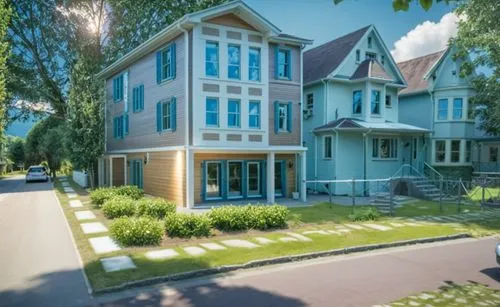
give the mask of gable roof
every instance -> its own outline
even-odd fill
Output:
[[[304,84],[325,78],[340,65],[371,26],[367,26],[358,30],[304,52],[303,57],[304,64],[303,79]]]
[[[282,34],[281,30],[241,0],[235,0],[199,11],[191,13],[185,15],[157,33],[147,40],[97,74],[98,78],[107,78],[119,72],[128,66],[146,55],[162,46],[170,40],[183,33],[183,30],[190,30],[197,24],[222,15],[235,12],[237,16],[256,29],[270,36],[270,40],[295,44],[312,44],[311,40],[289,35]]]
[[[324,125],[318,127],[313,130],[314,133],[336,130],[364,131],[371,130],[373,131],[390,132],[394,131],[399,132],[429,132],[429,130],[415,126],[402,123],[390,122],[367,122],[359,119],[349,118],[341,118],[334,121],[332,121]]]
[[[397,64],[408,84],[407,88],[403,89],[398,93],[401,95],[418,93],[427,90],[428,86],[428,81],[425,77],[428,72],[434,67],[436,67],[436,63],[441,59],[446,50],[441,51],[437,52],[402,62],[398,63]]]
[[[377,60],[373,59],[368,59],[360,63],[358,67],[350,79],[353,80],[366,78],[370,78],[381,79],[389,81],[393,81],[393,78],[387,73],[383,67]]]

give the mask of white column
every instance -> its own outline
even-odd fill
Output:
[[[109,186],[112,187],[113,185],[113,160],[111,156],[109,158],[109,165],[110,163],[109,170],[110,174],[109,175]]]
[[[189,209],[194,207],[194,151],[187,148],[185,152],[186,156],[185,160],[186,164],[186,171],[185,169],[186,175],[186,205]]]
[[[307,201],[306,188],[306,161],[307,163],[306,156],[306,152],[302,152],[300,155],[301,159],[301,174],[300,187],[300,191],[301,201],[305,202]]]
[[[128,177],[127,161],[127,157],[125,154],[124,159],[124,185],[127,185]]]
[[[275,201],[275,184],[274,186],[275,170],[274,166],[275,164],[275,154],[274,152],[270,152],[267,156],[267,202],[272,205]]]

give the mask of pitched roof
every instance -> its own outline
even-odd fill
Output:
[[[385,70],[379,63],[377,60],[371,59],[373,60],[367,59],[360,64],[350,79],[353,80],[357,79],[370,78],[385,79],[383,80],[393,81],[393,79]]]
[[[409,132],[428,132],[429,130],[415,126],[401,123],[387,122],[368,122],[357,119],[351,118],[341,118],[334,121],[332,121],[324,125],[318,127],[314,129],[314,133],[315,132],[327,131],[333,129],[346,129],[350,130],[354,129],[382,131]]]
[[[441,57],[446,50],[443,50],[438,52],[429,54],[421,57],[416,58],[406,61],[398,63],[397,64],[407,82],[408,86],[404,89],[399,92],[399,94],[409,94],[419,92],[427,89],[428,85],[428,81],[424,79],[424,76]]]
[[[303,82],[307,83],[324,78],[338,67],[351,51],[357,43],[363,36],[371,26],[367,26],[365,27],[324,44],[309,50],[304,53],[303,58],[304,61]]]

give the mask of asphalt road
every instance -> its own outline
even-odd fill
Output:
[[[133,296],[116,300],[118,296],[110,296],[99,300],[115,300],[101,305],[106,307],[117,306],[229,306],[233,307],[256,306],[285,306],[289,307],[308,306],[371,306],[386,303],[423,291],[436,289],[445,281],[463,283],[472,280],[500,289],[500,268],[496,263],[494,256],[494,246],[498,240],[494,239],[474,240],[468,239],[450,243],[429,245],[356,255],[337,257],[278,266],[255,271],[237,272],[231,276],[212,279],[192,281],[169,288],[165,287],[158,287],[148,292],[144,290],[135,290],[123,295]]]
[[[0,306],[84,306],[90,304],[91,300],[80,267],[78,257],[73,245],[69,230],[50,183],[33,183],[25,184],[23,176],[0,180]]]

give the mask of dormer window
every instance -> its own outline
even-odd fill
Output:
[[[385,65],[385,56],[383,55],[381,55],[381,64],[384,65]]]
[[[378,59],[377,58],[377,57],[376,53],[368,52],[366,52],[365,57],[365,59],[374,60]]]
[[[356,62],[360,62],[360,50],[358,50],[360,49],[356,50]]]
[[[368,37],[368,48],[372,48],[372,37]]]
[[[457,73],[456,70],[452,70],[452,72],[451,72],[453,76],[456,76]]]

